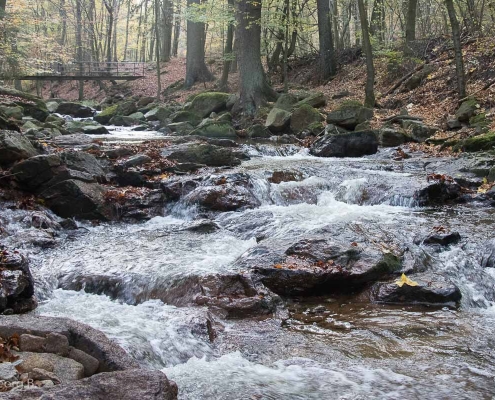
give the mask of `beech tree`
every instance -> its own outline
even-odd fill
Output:
[[[454,56],[456,68],[456,72],[458,91],[458,95],[460,99],[466,98],[466,82],[461,40],[460,33],[459,23],[457,19],[456,12],[454,6],[453,0],[445,0],[445,4],[448,12],[450,23],[452,31],[452,38],[454,46]]]
[[[329,2],[328,0],[317,0],[318,24],[319,37],[320,55],[320,72],[322,80],[327,80],[336,73],[336,65],[335,54],[330,11]]]
[[[205,24],[199,21],[195,21],[190,16],[187,22],[187,45],[186,70],[185,87],[190,88],[195,82],[205,82],[213,80],[213,75],[208,69],[205,62]],[[201,0],[187,0],[189,11],[193,11],[193,5],[199,5]]]
[[[236,34],[238,41],[238,59],[240,99],[237,108],[241,110],[248,115],[254,115],[259,107],[263,106],[268,101],[273,101],[277,99],[278,95],[268,83],[261,61],[261,17],[262,5],[260,1],[254,0],[238,0],[236,17],[238,26]]]
[[[365,100],[364,104],[366,107],[373,108],[375,104],[374,83],[375,75],[372,49],[369,32],[367,14],[365,5],[363,0],[358,0],[358,6],[360,18],[362,34],[363,47],[366,59],[366,68],[367,72],[365,90]]]

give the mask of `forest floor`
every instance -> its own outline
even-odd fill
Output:
[[[375,90],[379,107],[372,122],[372,127],[381,126],[385,118],[398,113],[401,109],[406,108],[410,114],[423,118],[426,123],[440,128],[439,135],[446,134],[442,131],[449,115],[453,115],[458,106],[453,52],[446,41],[439,41],[437,46],[432,48],[420,59],[405,59],[396,51],[378,51],[375,55],[375,65],[376,73]],[[366,69],[364,58],[359,56],[341,63],[338,73],[332,80],[323,84],[314,83],[312,78],[318,75],[316,69],[318,64],[315,56],[293,61],[289,74],[290,91],[309,90],[321,91],[326,95],[328,102],[326,108],[322,111],[328,112],[334,109],[344,100],[354,100],[363,101]],[[468,76],[467,92],[478,100],[481,110],[491,122],[491,130],[495,130],[495,49],[495,42],[490,38],[467,41],[464,47],[465,70]],[[155,65],[150,63],[146,70],[145,78],[135,81],[124,83],[120,85],[134,94],[146,96],[155,96],[157,85]],[[184,78],[186,67],[185,58],[175,58],[163,65],[161,77],[162,88],[165,89]],[[416,89],[406,90],[403,85],[388,93],[401,79],[418,68],[424,61],[431,66],[431,70]],[[197,83],[191,90],[173,90],[164,100],[182,103],[192,94],[216,89],[216,82]],[[77,82],[69,82],[52,87],[54,96],[70,100],[77,100]],[[107,94],[94,82],[88,82],[85,86],[85,98],[89,100],[101,101]],[[230,75],[229,80],[230,91],[237,92],[238,73]],[[282,91],[281,77],[275,74],[272,78],[272,83],[276,89]],[[216,78],[221,75],[222,64],[209,65]],[[44,88],[45,96],[49,94],[50,87],[47,83]],[[471,133],[467,129],[461,136],[467,136]],[[489,81],[493,83],[490,87],[484,89]]]

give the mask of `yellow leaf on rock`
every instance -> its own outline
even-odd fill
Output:
[[[418,286],[418,283],[414,281],[409,278],[403,273],[401,276],[400,280],[396,281],[395,283],[400,287],[401,287],[405,284],[409,286]]]

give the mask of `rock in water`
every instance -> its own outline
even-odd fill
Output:
[[[14,313],[24,313],[33,310],[37,305],[34,295],[34,282],[29,267],[28,260],[18,253],[0,246],[0,259],[2,267],[0,273],[0,313],[10,310]]]
[[[353,132],[337,134],[327,134],[313,143],[310,149],[310,154],[320,157],[362,157],[360,156],[375,154],[378,150],[378,141],[376,133],[373,131],[360,131],[358,132]]]
[[[94,110],[89,107],[83,105],[78,103],[72,102],[63,102],[58,105],[56,112],[64,115],[69,115],[73,117],[82,118],[89,118],[93,116]]]
[[[186,111],[189,111],[203,118],[209,117],[212,112],[219,112],[227,109],[227,101],[230,95],[226,93],[216,92],[208,92],[204,93],[201,93],[194,97],[194,99],[185,107]]]
[[[462,296],[459,288],[444,277],[440,275],[427,273],[408,276],[408,277],[418,285],[412,286],[405,284],[400,286],[395,282],[379,282],[374,285],[371,292],[371,297],[373,301],[381,303],[404,304],[422,304],[426,305],[445,304],[456,305],[461,300]]]

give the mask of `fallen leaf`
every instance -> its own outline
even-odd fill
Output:
[[[409,278],[403,273],[401,276],[400,280],[396,281],[395,283],[400,287],[401,287],[405,284],[409,286],[418,286],[418,283],[414,281]]]

